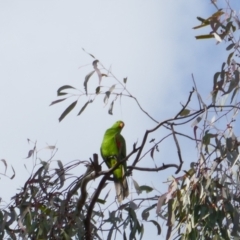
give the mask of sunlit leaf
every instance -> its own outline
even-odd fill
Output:
[[[213,35],[215,39],[219,42],[222,42],[222,40],[220,36],[216,33],[214,31]]]
[[[200,35],[194,37],[197,39],[208,39],[213,38],[215,37],[211,34],[206,34],[208,35]]]
[[[83,83],[86,92],[86,96],[88,94],[87,85],[88,82],[91,76],[94,74],[95,70],[91,72],[85,76],[85,78],[84,85]]]
[[[202,119],[202,116],[197,117],[192,123],[191,126],[193,127],[197,125]]]
[[[69,105],[61,115],[59,118],[59,122],[60,122],[73,110],[77,103],[77,100],[75,101]]]
[[[60,99],[52,102],[49,106],[50,106],[63,101],[68,98],[62,98],[64,99]]]
[[[75,89],[75,88],[69,85],[65,85],[61,87],[57,90],[57,95],[60,96],[68,94],[69,93],[62,92],[62,90],[69,89]]]
[[[164,204],[167,196],[167,193],[166,193],[162,195],[161,195],[158,200],[156,211],[157,214],[159,214],[161,210],[162,205]]]
[[[187,116],[190,112],[191,111],[187,109],[183,109],[185,110],[181,111],[180,116]]]

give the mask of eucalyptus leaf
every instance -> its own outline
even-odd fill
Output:
[[[64,112],[63,112],[59,118],[59,122],[60,122],[73,110],[77,103],[77,100],[75,101],[66,108]]]

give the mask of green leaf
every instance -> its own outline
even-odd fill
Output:
[[[213,38],[215,37],[211,34],[206,34],[208,35],[199,35],[194,37],[199,40],[200,39],[208,39]]]
[[[66,98],[62,98],[64,99],[60,99],[52,102],[49,106],[53,105],[60,102],[64,101]]]
[[[88,82],[91,76],[94,74],[95,70],[93,70],[93,71],[86,75],[85,78],[84,84],[83,84],[86,92],[86,96],[88,94],[87,85]]]
[[[61,115],[59,118],[59,122],[61,122],[73,109],[76,105],[77,103],[77,99],[76,101],[69,105]]]
[[[191,111],[187,109],[183,109],[185,110],[181,111],[180,116],[187,116],[190,112]]]
[[[231,43],[226,49],[227,50],[231,50],[235,45],[235,43]]]
[[[90,100],[86,102],[77,115],[78,116],[83,112],[90,102],[91,104],[92,102],[92,100]]]
[[[65,85],[61,87],[57,90],[57,96],[60,96],[68,94],[69,93],[62,92],[62,90],[69,89],[75,89],[75,88],[69,85]]]
[[[148,193],[152,191],[153,189],[153,188],[146,185],[142,185],[141,187],[140,185],[140,190],[142,191],[146,191]]]
[[[95,201],[101,204],[105,204],[107,202],[105,200],[101,199],[100,200],[99,198]]]
[[[157,224],[159,223],[154,220],[151,220],[147,222],[152,222],[157,228],[157,234],[160,235],[161,233],[161,228],[159,224]]]
[[[206,131],[204,136],[202,140],[203,142],[203,144],[208,145],[210,144],[210,140],[211,136],[208,132],[209,131]]]
[[[230,53],[227,59],[227,64],[230,65],[230,62],[232,57],[234,53],[233,51],[232,53]]]

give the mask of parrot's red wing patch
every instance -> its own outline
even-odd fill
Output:
[[[118,149],[122,148],[121,147],[121,140],[120,142],[117,138],[116,141]]]

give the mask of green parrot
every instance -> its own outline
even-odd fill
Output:
[[[124,122],[122,121],[117,121],[111,128],[107,129],[104,135],[100,150],[103,159],[109,168],[111,168],[119,161],[125,158],[126,156],[126,145],[124,137],[121,135],[121,131],[124,126]],[[129,195],[128,185],[127,180],[125,175],[126,171],[126,162],[122,163],[124,164],[119,165],[117,169],[115,169],[113,173],[116,192],[118,202],[120,202]]]

